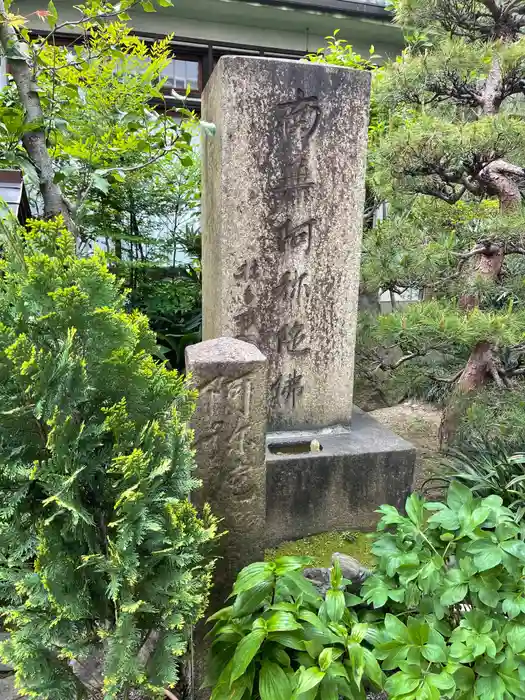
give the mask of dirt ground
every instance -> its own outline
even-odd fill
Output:
[[[378,409],[370,412],[371,416],[386,426],[395,433],[410,442],[416,447],[417,453],[416,469],[414,479],[414,489],[419,490],[428,479],[439,475],[442,464],[442,458],[439,453],[438,432],[441,416],[441,412],[429,404],[413,402],[408,402],[393,407]]]

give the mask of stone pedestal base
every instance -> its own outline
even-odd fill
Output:
[[[355,407],[351,428],[340,427],[315,431],[271,433],[267,435],[266,476],[266,522],[267,546],[274,546],[286,540],[294,540],[327,531],[356,530],[373,530],[379,516],[374,512],[381,504],[390,504],[402,509],[412,485],[416,454],[413,446]]]

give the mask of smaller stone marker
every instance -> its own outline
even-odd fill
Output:
[[[199,394],[196,411],[192,423],[195,435],[197,475],[203,482],[203,487],[193,493],[192,500],[199,509],[208,501],[215,516],[221,519],[220,527],[228,533],[219,541],[218,559],[207,617],[225,605],[238,571],[247,564],[263,558],[265,542],[266,492],[265,443],[267,412],[267,359],[254,345],[232,338],[216,338],[186,348],[186,367]],[[189,680],[192,700],[208,700],[211,691],[200,688],[204,678],[209,646],[205,637],[207,629],[204,623],[199,623],[193,632],[192,672]]]
[[[264,552],[264,536],[266,512],[266,479],[265,456],[267,364],[265,356],[253,345],[233,338],[217,338],[186,348],[186,366],[199,393],[196,412],[192,421],[195,437],[197,473],[204,486],[193,494],[193,501],[198,508],[208,501],[215,515],[221,519],[221,528],[229,533],[221,539],[220,552],[221,559],[216,570],[212,605],[222,605],[239,570],[250,562],[260,559]]]

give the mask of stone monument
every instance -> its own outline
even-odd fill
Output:
[[[363,208],[370,74],[341,67],[277,59],[232,56],[221,58],[203,94],[203,118],[215,125],[215,132],[204,138],[203,169],[203,333],[206,339],[227,335],[254,344],[268,359],[267,415],[269,428],[266,457],[266,529],[260,533],[268,545],[330,529],[374,528],[377,507],[384,502],[402,506],[412,483],[415,453],[412,447],[357,409],[352,412],[353,374]]]
[[[205,338],[231,335],[255,344],[268,358],[270,393],[268,412],[271,429],[312,428],[351,423],[354,357],[365,174],[370,76],[368,72],[296,61],[232,56],[220,59],[203,97],[203,118],[216,125],[216,135],[205,139],[203,180],[203,333]]]

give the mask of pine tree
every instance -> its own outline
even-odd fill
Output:
[[[0,612],[11,635],[2,650],[4,658],[15,667],[17,685],[23,694],[42,700],[71,700],[88,697],[110,700],[128,698],[131,690],[153,698],[177,682],[180,657],[186,652],[188,629],[202,616],[207,600],[212,566],[205,549],[216,534],[216,522],[207,509],[200,518],[188,498],[194,487],[191,433],[187,426],[195,398],[182,377],[155,359],[157,349],[145,315],[125,312],[126,296],[100,251],[86,259],[75,257],[75,240],[60,220],[34,221],[27,232],[4,226],[0,289]]]
[[[465,417],[481,432],[492,429],[497,434],[506,420],[509,433],[521,428],[521,439],[525,439],[525,391],[522,379],[525,372],[525,257],[525,218],[521,201],[525,187],[525,130],[523,94],[525,89],[525,2],[513,0],[395,0],[396,21],[404,28],[410,45],[403,55],[375,72],[373,96],[376,120],[370,157],[370,177],[379,196],[390,203],[390,218],[364,237],[363,278],[367,287],[398,292],[412,288],[419,289],[424,301],[377,320],[363,319],[360,342],[375,359],[374,371],[401,376],[405,394],[425,393],[445,402],[441,434],[443,441],[454,441]]]

